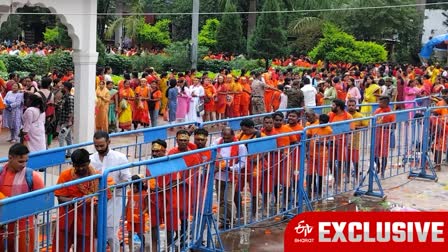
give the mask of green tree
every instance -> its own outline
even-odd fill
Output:
[[[205,24],[202,28],[198,36],[199,45],[208,47],[211,51],[216,51],[217,39],[217,33],[220,23],[219,19],[213,18],[212,19],[208,19]]]
[[[354,35],[356,39],[363,40],[375,41],[379,43],[384,43],[385,39],[392,40],[396,40],[396,55],[390,55],[402,62],[415,62],[417,54],[421,46],[421,39],[423,24],[423,19],[416,7],[404,7],[402,8],[386,9],[388,8],[371,10],[372,9],[363,9],[348,11],[338,18],[333,17],[332,21],[342,27],[347,32]],[[392,5],[415,4],[415,0],[371,0],[367,1],[357,0],[352,2],[355,6],[366,7]],[[364,20],[361,22],[353,22],[353,20]]]
[[[275,12],[280,10],[277,0],[265,0],[263,7],[263,12],[258,19],[256,28],[249,40],[248,49],[250,57],[257,58],[262,58],[266,59],[266,65],[269,66],[268,60],[273,58],[282,56],[285,54],[286,34],[281,24],[280,14]]]
[[[153,25],[142,22],[138,28],[138,33],[137,37],[138,41],[144,43],[146,47],[151,48],[155,47],[162,48],[168,46],[171,42],[169,30],[169,26],[171,21],[167,19],[163,19],[158,21]]]
[[[217,50],[224,52],[237,54],[245,51],[244,48],[244,39],[242,29],[241,17],[237,14],[224,14],[221,22],[218,28],[216,37],[217,41]],[[228,0],[226,4],[225,12],[236,12],[236,7],[231,0]]]
[[[356,41],[354,37],[342,31],[333,24],[325,23],[323,30],[323,37],[318,44],[308,55],[315,61],[320,60],[335,62],[351,62],[367,64],[372,63],[385,62],[387,59],[387,52],[382,45],[377,44],[373,42]]]
[[[114,34],[116,29],[122,25],[123,25],[125,31],[123,36],[126,36],[134,42],[136,42],[138,35],[138,28],[143,25],[144,21],[143,12],[146,6],[146,0],[133,0],[129,3],[130,5],[131,12],[136,13],[141,13],[143,14],[132,15],[118,18],[111,23],[108,27],[105,34],[105,38],[111,38]]]
[[[323,36],[322,30],[322,26],[318,25],[312,25],[302,28],[300,33],[296,34],[296,39],[295,40],[288,43],[289,45],[290,51],[295,54],[303,55],[307,55],[319,42],[320,40]]]
[[[0,39],[3,40],[12,39],[16,39],[20,36],[21,32],[21,23],[20,16],[16,15],[10,15],[7,20],[8,21],[4,22],[1,26],[0,33]]]
[[[111,15],[98,15],[97,20],[97,32],[98,36],[100,39],[104,39],[105,37],[106,28],[106,24],[108,24],[113,20],[113,16]],[[111,0],[98,0],[98,2],[97,9],[98,13],[113,13],[115,10],[115,2],[117,1]]]
[[[53,28],[51,28],[47,27],[43,35],[44,35],[44,42],[51,45],[67,47],[71,47],[72,43],[65,26],[59,24]]]

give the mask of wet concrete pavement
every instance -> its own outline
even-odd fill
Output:
[[[385,195],[384,199],[368,197],[356,197],[351,193],[347,193],[336,197],[332,200],[322,200],[313,205],[315,211],[350,211],[354,212],[361,211],[409,211],[413,209],[420,211],[448,211],[448,165],[442,165],[442,172],[438,172],[438,182],[428,180],[416,179],[409,179],[407,174],[397,176],[383,180],[381,180]],[[288,222],[277,218],[255,225],[244,230],[230,231],[221,235],[225,251],[248,251],[252,252],[265,251],[283,251],[283,234]],[[250,232],[249,243],[245,242],[241,237],[246,234]]]

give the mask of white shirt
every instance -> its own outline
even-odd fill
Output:
[[[105,82],[107,83],[107,81],[112,81],[112,78],[110,74],[105,74],[104,77]]]
[[[316,106],[316,98],[317,90],[310,84],[308,84],[301,88],[302,93],[303,91],[304,99],[304,105],[307,107],[312,107]]]
[[[117,151],[110,149],[105,157],[101,163],[98,152],[91,155],[91,165],[98,171],[102,173],[107,169],[117,167],[117,166],[129,163],[125,155]],[[131,177],[130,169],[126,168],[115,172],[110,173],[109,176],[113,178],[114,182],[117,184],[123,181],[129,181]],[[123,195],[122,190],[116,190],[116,195],[119,196]]]
[[[286,109],[287,107],[288,96],[283,93],[281,93],[280,96],[280,100],[279,109]]]
[[[218,171],[215,175],[216,180],[226,181],[230,180],[227,178],[233,174],[233,173],[238,174],[243,168],[244,170],[247,158],[247,150],[245,145],[242,144],[238,145],[238,162],[229,167],[230,171],[222,170],[217,167]],[[221,148],[219,149],[219,153],[223,158],[225,161],[229,161],[231,158],[231,148],[233,147],[224,147],[226,148]],[[212,146],[220,145],[219,144],[222,138],[220,137],[213,142]]]

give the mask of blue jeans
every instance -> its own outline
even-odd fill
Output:
[[[72,145],[72,136],[71,131],[72,133],[72,128],[70,127],[66,128],[65,125],[61,125],[59,128],[59,132],[58,139],[60,148],[61,147],[63,147],[67,145]],[[69,148],[66,152],[66,155],[70,156],[71,155],[71,151]],[[66,131],[62,132],[64,128],[64,130]]]

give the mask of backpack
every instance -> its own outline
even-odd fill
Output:
[[[28,186],[28,191],[31,192],[33,188],[33,172],[34,170],[30,168],[24,168],[26,169],[25,178],[26,181]],[[3,168],[1,165],[0,169],[0,173],[2,172]]]

